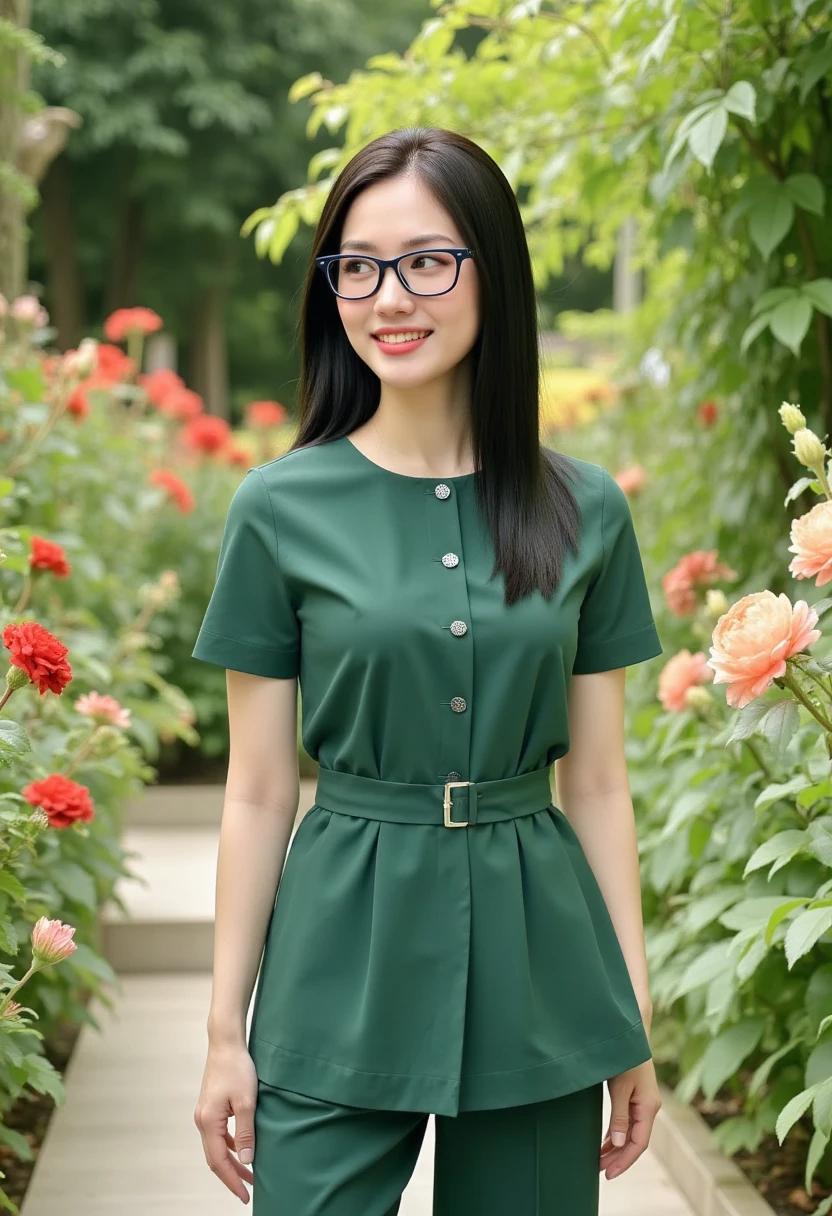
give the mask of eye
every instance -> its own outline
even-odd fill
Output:
[[[416,256],[412,262],[411,269],[430,269],[430,267],[426,267],[420,264],[430,260],[437,265],[443,265],[444,263],[443,259],[431,254],[422,254]]]
[[[365,273],[372,268],[375,269],[374,264],[368,263],[367,261],[355,258],[346,260],[341,263],[344,273],[351,274],[356,274]]]

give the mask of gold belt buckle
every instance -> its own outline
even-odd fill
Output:
[[[469,825],[469,821],[454,821],[450,818],[450,814],[452,803],[450,792],[451,787],[460,786],[469,786],[475,784],[473,781],[449,781],[445,783],[444,790],[443,810],[444,812],[444,825],[447,827],[465,827]]]

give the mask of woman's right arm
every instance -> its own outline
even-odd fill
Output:
[[[297,744],[297,678],[272,678],[226,669],[230,745],[229,764],[218,849],[212,994],[208,1018],[208,1054],[202,1087],[194,1117],[210,1169],[246,1204],[250,1199],[242,1180],[252,1182],[252,1173],[246,1166],[254,1147],[253,1117],[257,1094],[257,1077],[246,1044],[246,1017],[281,874],[299,805],[299,778]],[[227,1119],[235,1115],[235,1137],[228,1134]]]

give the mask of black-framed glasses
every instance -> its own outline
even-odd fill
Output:
[[[388,267],[393,267],[402,285],[411,293],[423,296],[434,296],[447,293],[456,285],[463,260],[475,256],[469,248],[432,248],[413,251],[390,259],[383,259],[366,254],[350,253],[326,255],[315,258],[315,263],[323,272],[334,293],[341,298],[354,300],[367,298],[375,294],[381,286],[382,277]]]

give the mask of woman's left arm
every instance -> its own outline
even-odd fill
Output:
[[[563,811],[579,840],[603,895],[622,950],[648,1035],[652,1019],[642,911],[637,836],[624,752],[624,697],[626,667],[572,676],[568,701],[570,750],[554,764],[558,807]]]

